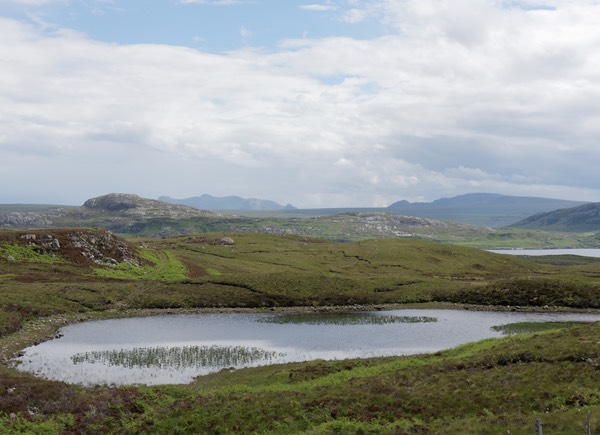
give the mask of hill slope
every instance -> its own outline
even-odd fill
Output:
[[[573,232],[595,232],[600,231],[600,203],[590,203],[576,207],[556,210],[549,212],[535,215],[515,223],[510,227],[515,227],[537,229],[548,231]]]

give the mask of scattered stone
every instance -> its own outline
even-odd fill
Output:
[[[235,242],[232,238],[224,236],[225,237],[221,237],[215,240],[213,244],[218,245],[234,245],[235,243]]]

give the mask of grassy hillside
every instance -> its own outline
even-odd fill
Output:
[[[536,214],[513,224],[514,227],[566,232],[598,232],[600,229],[600,203],[590,203],[575,207],[567,208],[563,208],[545,213]]]
[[[158,308],[307,306],[433,302],[582,307],[598,307],[600,267],[598,262],[575,263],[567,266],[541,264],[513,256],[494,254],[466,247],[409,239],[376,239],[344,243],[302,237],[246,233],[208,234],[160,239],[130,239],[128,243],[101,230],[79,230],[51,231],[40,232],[46,241],[58,240],[60,248],[44,248],[39,238],[35,244],[10,231],[0,234],[0,331],[15,331],[24,320],[61,313],[81,313],[112,310]],[[103,247],[90,246],[91,240]]]
[[[571,260],[564,267],[452,245],[409,239],[376,239],[345,243],[305,237],[243,233],[216,233],[159,239],[123,239],[100,230],[43,230],[39,234],[0,232],[0,378],[0,433],[359,433],[532,433],[534,417],[543,416],[547,433],[564,433],[570,428],[583,428],[587,408],[592,410],[594,430],[600,430],[600,325],[586,325],[560,331],[479,343],[427,356],[341,361],[315,361],[218,373],[184,386],[86,388],[42,380],[7,367],[6,360],[17,350],[53,334],[58,325],[87,318],[144,314],[149,309],[179,309],[184,308],[306,306],[432,302],[447,302],[536,306],[600,307],[600,263]]]

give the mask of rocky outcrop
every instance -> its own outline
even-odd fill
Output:
[[[29,246],[39,253],[59,257],[69,262],[85,266],[107,266],[125,263],[135,265],[139,265],[143,262],[138,255],[137,249],[132,246],[124,239],[106,230],[70,229],[54,229],[52,230],[33,230],[13,232],[13,231],[0,233],[0,242],[21,244]]]
[[[112,193],[87,200],[82,206],[59,208],[42,212],[24,211],[0,212],[0,228],[20,229],[84,227],[105,228],[120,234],[135,234],[143,232],[147,225],[152,226],[152,234],[157,235],[155,228],[171,225],[178,226],[178,221],[187,219],[194,220],[208,218],[222,218],[223,214],[198,209],[190,206],[169,204],[161,201],[144,198],[134,194]],[[161,228],[159,235],[170,235],[181,233],[179,229],[163,232]],[[186,231],[191,233],[193,225]]]
[[[143,199],[137,195],[133,194],[127,194],[114,193],[89,199],[82,205],[84,207],[92,209],[98,209],[106,211],[121,211],[139,207],[142,205]]]
[[[53,222],[47,214],[28,212],[12,212],[10,213],[6,213],[0,214],[0,227],[46,227],[52,225]]]

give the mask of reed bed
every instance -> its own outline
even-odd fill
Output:
[[[520,322],[508,324],[492,326],[490,329],[497,332],[500,332],[504,335],[509,335],[531,333],[559,329],[581,325],[583,322],[567,321],[569,322],[552,321],[554,322]]]
[[[140,347],[129,349],[89,351],[73,355],[71,359],[74,364],[88,363],[131,368],[168,368],[173,369],[242,366],[251,364],[260,361],[268,361],[283,355],[279,353],[254,347],[209,345],[211,346],[151,347]]]
[[[326,314],[319,313],[315,314],[291,314],[260,318],[258,321],[263,323],[286,324],[334,325],[380,325],[398,323],[420,323],[437,322],[437,318],[425,316],[408,316],[380,315],[369,313],[334,313]]]

